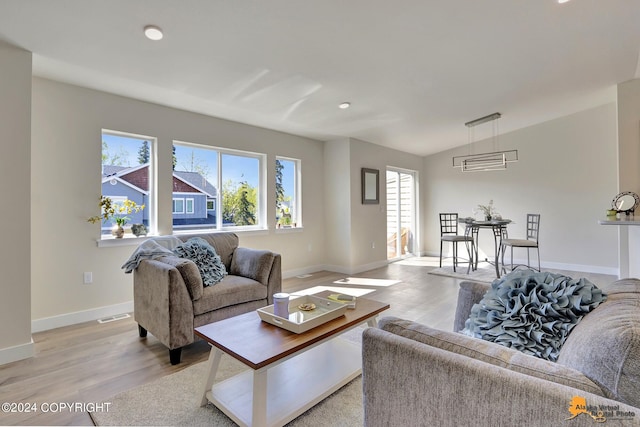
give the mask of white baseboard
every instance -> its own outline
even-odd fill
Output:
[[[32,339],[29,343],[22,344],[2,349],[0,349],[0,365],[8,364],[12,362],[29,358],[34,356],[34,343]]]
[[[325,265],[317,265],[315,266],[307,267],[300,269],[291,270],[283,271],[282,274],[283,279],[286,279],[302,275],[314,273],[320,271],[325,270]]]
[[[133,312],[133,301],[81,311],[75,312],[44,318],[32,320],[31,325],[32,333],[44,331],[57,328],[95,320],[105,317],[112,316],[123,313],[128,313]]]
[[[286,271],[282,273],[283,278],[290,278],[301,275],[314,273],[320,271],[327,271],[345,274],[356,274],[361,272],[383,267],[390,263],[386,259],[381,261],[378,261],[364,265],[356,266],[347,266],[326,264],[322,265],[317,265],[300,269]]]

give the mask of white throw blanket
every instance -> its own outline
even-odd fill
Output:
[[[147,240],[140,244],[121,268],[125,269],[125,273],[131,273],[139,264],[142,259],[155,259],[163,256],[174,255],[173,249],[184,242],[173,236],[162,236]]]

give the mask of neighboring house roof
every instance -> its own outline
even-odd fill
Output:
[[[111,165],[103,165],[103,177],[111,176],[116,174],[121,171],[126,169],[130,169],[130,167]]]
[[[132,167],[128,167],[111,165],[103,165],[103,182],[111,179],[115,179],[135,188],[144,193],[147,193],[149,188],[148,175],[144,169],[148,169],[148,164],[143,164]],[[216,197],[217,191],[215,187],[198,172],[173,171],[173,190],[180,192],[197,192],[205,194],[210,198]]]
[[[195,172],[177,171],[173,172],[174,177],[179,179],[185,182],[196,189],[212,198],[216,196],[217,192],[216,188],[207,180],[199,173]]]

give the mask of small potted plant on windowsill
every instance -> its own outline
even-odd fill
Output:
[[[124,227],[130,218],[127,216],[140,211],[144,209],[145,205],[137,205],[136,202],[127,199],[122,204],[118,203],[114,203],[110,197],[102,195],[99,202],[102,213],[100,216],[93,216],[87,219],[88,222],[94,223],[102,220],[104,224],[111,219],[115,224],[112,233],[116,238],[122,238],[124,235]]]

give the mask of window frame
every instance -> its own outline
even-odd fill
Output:
[[[145,210],[147,214],[147,225],[148,235],[158,235],[157,183],[158,142],[158,138],[153,136],[104,128],[101,128],[100,137],[100,152],[102,157],[103,151],[102,145],[104,141],[104,135],[108,135],[116,137],[135,139],[142,141],[148,141],[149,145],[148,188],[146,194]],[[146,237],[137,237],[132,234],[126,233],[124,237],[120,239],[115,239],[111,234],[102,234],[103,227],[101,225],[101,233],[97,241],[100,247],[102,242],[111,241],[120,241],[134,239],[143,239]],[[113,198],[119,198],[124,197],[124,200],[129,199],[125,196],[109,196]],[[100,165],[101,175],[104,165],[101,159]],[[101,177],[101,184],[105,178]],[[101,189],[100,194],[103,194]]]
[[[217,170],[216,183],[212,183],[216,191],[213,211],[216,213],[216,222],[215,227],[209,228],[190,228],[187,230],[176,230],[173,225],[173,218],[171,219],[173,234],[181,234],[199,232],[211,232],[232,231],[236,232],[263,230],[267,229],[265,206],[267,198],[266,172],[267,154],[244,150],[232,149],[218,146],[195,143],[182,140],[175,139],[171,142],[173,146],[178,145],[185,147],[192,147],[193,149],[214,151],[216,154]],[[224,154],[242,157],[253,158],[258,161],[257,179],[258,177],[256,208],[256,225],[225,226],[223,223],[223,199],[222,195],[223,173],[223,166],[222,157]],[[205,206],[209,211],[208,204],[211,200],[207,200]]]
[[[185,198],[183,197],[172,197],[172,214],[185,214]],[[181,203],[182,210],[180,211],[176,210],[177,201]]]
[[[301,183],[302,179],[301,170],[301,165],[302,161],[300,159],[283,156],[276,156],[274,163],[274,185],[276,180],[275,169],[275,161],[285,161],[294,163],[293,182],[293,202],[292,206],[293,208],[292,225],[289,227],[280,227],[278,220],[278,213],[276,207],[276,228],[281,229],[294,229],[303,227],[302,206],[302,187]]]

